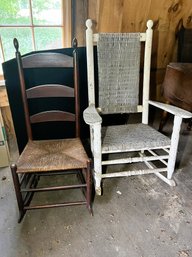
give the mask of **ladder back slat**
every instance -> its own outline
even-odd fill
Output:
[[[27,97],[28,99],[35,98],[52,97],[74,97],[74,89],[64,85],[54,84],[44,84],[46,85],[42,85],[36,86],[26,90]]]
[[[30,115],[30,119],[31,123],[40,123],[44,122],[61,121],[75,121],[75,115],[72,113],[60,111],[45,111],[47,112],[42,112],[35,114],[31,116]]]
[[[35,68],[54,67],[73,67],[73,57],[66,55],[58,53],[39,53],[35,54],[30,54],[32,55],[22,57],[22,62],[23,68]]]

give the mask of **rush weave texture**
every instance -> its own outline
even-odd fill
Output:
[[[88,159],[87,155],[79,138],[74,139],[52,140],[30,141],[27,144],[24,150],[20,156],[17,163],[17,173],[33,172],[37,172],[63,170],[77,169],[86,168]]]
[[[115,113],[136,112],[137,110],[139,91],[139,80],[140,58],[140,50],[141,46],[139,33],[100,33],[99,36],[97,49],[98,61],[99,87],[99,106],[101,109],[102,113]]]

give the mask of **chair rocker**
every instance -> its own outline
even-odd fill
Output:
[[[182,118],[190,118],[192,114],[179,108],[154,101],[149,100],[150,71],[152,40],[152,29],[153,23],[150,19],[147,23],[147,29],[145,33],[104,33],[94,34],[92,30],[92,22],[90,19],[85,22],[87,27],[86,34],[87,66],[88,82],[88,90],[89,106],[84,112],[84,120],[90,127],[90,139],[91,149],[94,161],[94,178],[96,193],[101,196],[102,190],[101,183],[104,178],[120,177],[153,173],[169,185],[174,186],[175,182],[172,178],[174,170],[178,145],[180,129]],[[174,124],[171,139],[148,125],[148,121],[149,105],[165,110],[174,115]],[[106,114],[135,113],[142,112],[142,119],[141,123],[132,124],[114,125],[102,127],[102,118]],[[128,170],[109,172],[108,168],[105,173],[102,166],[114,165],[118,166],[118,164],[126,164]],[[143,72],[143,77],[142,81],[143,87],[141,104],[139,101],[139,91],[140,67]],[[94,65],[98,64],[98,88],[95,84],[95,72]],[[140,64],[142,59],[141,54],[141,44],[144,44],[143,69]],[[161,165],[160,167],[156,165],[155,161],[160,161]],[[94,45],[96,45],[97,54],[94,54]],[[110,155],[110,160],[104,157]],[[142,168],[138,167],[143,163]],[[118,156],[122,153],[122,157]]]
[[[48,208],[77,205],[86,205],[91,214],[92,213],[91,202],[91,184],[90,161],[85,151],[80,139],[79,108],[78,83],[77,41],[73,40],[73,57],[59,53],[49,52],[31,54],[26,56],[22,57],[19,51],[19,45],[17,39],[14,39],[14,44],[16,51],[16,56],[23,104],[28,141],[17,162],[11,165],[12,174],[20,215],[18,222],[21,222],[27,210],[31,210],[43,208]],[[31,72],[30,68],[42,68],[46,69],[48,68],[53,70],[59,67],[62,73],[64,69],[71,69],[72,79],[74,85],[49,84],[37,85],[27,88],[27,81],[25,81],[25,69]],[[61,126],[67,122],[71,122],[76,125],[74,130],[76,134],[74,138],[43,140],[33,140],[32,125],[30,124],[46,122],[48,124],[55,121],[60,122]],[[34,193],[48,192],[51,193],[60,190],[68,190],[71,189],[81,189],[85,196],[85,200],[63,202],[53,203],[33,204],[32,200]],[[59,98],[65,102],[66,98],[74,104],[75,113],[66,112],[62,110],[50,110],[36,113],[32,115],[30,113],[30,106],[29,101],[34,101],[37,106],[37,100],[41,101],[52,98],[50,97]],[[78,180],[72,184],[67,180],[69,174],[77,174]],[[49,181],[48,185],[38,186],[42,176],[46,176]],[[63,185],[59,185],[52,184],[54,175],[57,181]]]

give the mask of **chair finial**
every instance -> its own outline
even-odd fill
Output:
[[[152,29],[153,23],[153,21],[152,20],[148,20],[147,23],[147,27],[148,29]]]
[[[77,48],[78,44],[77,38],[73,38],[72,42],[72,46],[73,48]]]
[[[19,51],[19,44],[17,38],[14,38],[13,41],[14,46],[17,52]]]
[[[91,19],[87,19],[86,21],[86,25],[88,29],[91,29],[92,25],[92,20]]]

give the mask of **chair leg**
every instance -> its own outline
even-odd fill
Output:
[[[175,116],[174,119],[174,123],[172,135],[171,140],[171,145],[170,150],[168,163],[168,167],[167,178],[170,179],[171,179],[175,168],[175,163],[176,159],[177,151],[179,140],[180,130],[182,119],[181,117],[177,116]]]
[[[90,161],[88,161],[87,164],[86,180],[87,187],[86,191],[86,195],[87,207],[91,215],[93,215],[91,201],[92,200],[91,197],[92,187],[91,174]]]
[[[18,175],[16,171],[17,171],[17,166],[14,164],[12,164],[10,168],[11,168],[12,176],[15,189],[16,197],[18,205],[20,215],[18,221],[18,223],[20,223],[24,216],[26,212],[26,210],[24,210],[24,205],[22,196],[20,188],[20,184]]]
[[[93,147],[94,157],[94,174],[95,190],[97,195],[101,195],[102,194],[101,185],[101,176],[102,172],[101,157],[101,124],[97,124],[99,125],[95,125],[94,130],[94,143]]]
[[[102,195],[101,182],[100,173],[99,175],[96,171],[94,174],[95,182],[95,191],[97,195]]]

